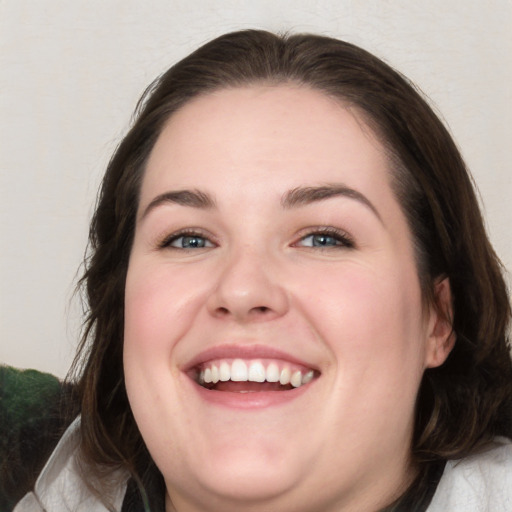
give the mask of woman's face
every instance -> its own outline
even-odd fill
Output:
[[[390,187],[390,168],[382,147],[358,114],[315,90],[289,86],[258,86],[219,91],[193,100],[170,119],[150,155],[141,190],[140,205],[126,283],[124,360],[127,390],[134,416],[149,450],[164,477],[170,497],[178,510],[322,510],[369,509],[392,499],[412,477],[409,459],[415,399],[424,368],[439,363],[434,312],[424,312],[410,232],[405,218]]]

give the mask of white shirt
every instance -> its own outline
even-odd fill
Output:
[[[512,442],[505,438],[496,438],[493,443],[487,446],[481,451],[464,459],[448,461],[443,474],[427,512],[512,512]]]
[[[77,418],[67,429],[42,471],[35,484],[34,492],[29,492],[16,506],[12,512],[109,512],[107,508],[93,495],[84,483],[77,462],[77,457],[79,442],[79,436],[80,418]],[[114,510],[121,510],[129,474],[117,471],[111,474],[112,481],[115,485],[114,495],[109,498]]]

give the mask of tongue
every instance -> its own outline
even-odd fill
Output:
[[[217,391],[230,392],[236,393],[249,392],[285,391],[294,388],[290,385],[284,386],[277,382],[276,383],[266,382],[261,383],[248,381],[246,382],[237,382],[229,381],[223,382],[221,381],[211,388]]]

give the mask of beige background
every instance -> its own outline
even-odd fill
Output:
[[[86,246],[87,228],[101,174],[110,155],[128,125],[135,102],[148,83],[164,69],[202,43],[223,32],[244,28],[317,32],[346,39],[378,54],[414,80],[442,113],[461,148],[479,186],[493,243],[507,267],[512,270],[512,178],[510,153],[512,142],[512,1],[508,0],[316,0],[215,0],[74,0],[1,0],[0,9],[0,362],[45,370],[64,377],[77,343],[80,321],[80,305],[72,296],[77,271]]]

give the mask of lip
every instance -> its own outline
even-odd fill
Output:
[[[289,403],[301,396],[305,393],[314,385],[314,381],[294,389],[283,391],[271,391],[243,393],[229,392],[221,392],[207,389],[201,386],[191,379],[187,377],[194,391],[199,395],[200,399],[211,404],[227,407],[233,409],[253,410],[282,405]]]
[[[200,365],[216,359],[274,359],[309,368],[318,372],[317,366],[294,356],[278,349],[272,347],[261,345],[228,345],[228,344],[210,348],[200,353],[194,357],[183,366],[182,371],[187,372]]]
[[[316,378],[310,382],[297,388],[280,391],[258,391],[246,393],[210,390],[198,384],[191,375],[194,368],[217,359],[272,359],[306,367],[315,370],[316,375],[320,373],[316,366],[292,355],[272,347],[261,345],[243,345],[228,344],[210,348],[200,353],[189,361],[183,366],[182,371],[192,390],[204,402],[233,409],[252,410],[257,410],[268,407],[283,405],[292,402],[309,391],[315,384]]]

